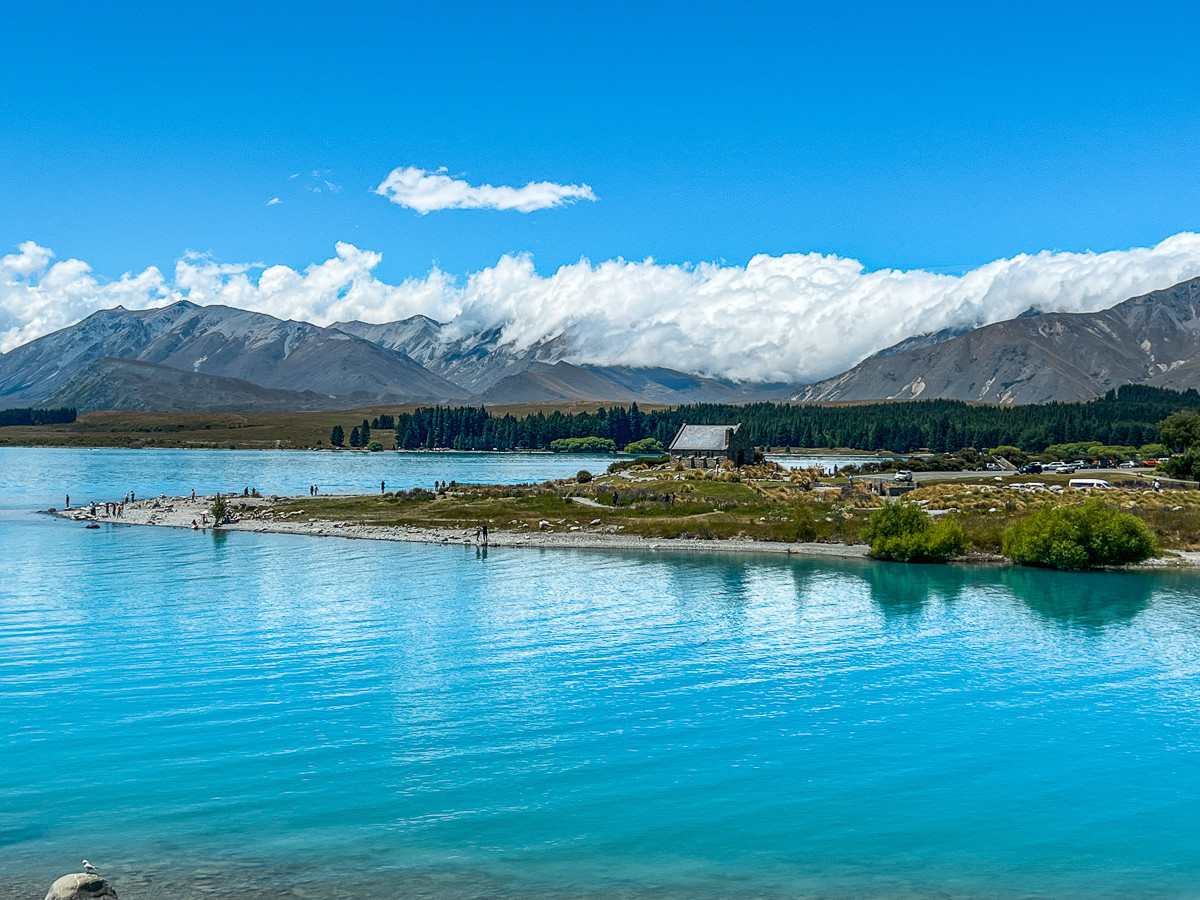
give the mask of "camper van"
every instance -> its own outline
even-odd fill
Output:
[[[1090,478],[1074,478],[1069,480],[1068,487],[1075,489],[1100,488],[1110,488],[1113,486],[1107,481],[1102,479]]]

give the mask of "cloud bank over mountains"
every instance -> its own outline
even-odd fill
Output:
[[[450,324],[447,337],[465,336],[495,326],[517,351],[562,334],[570,339],[569,362],[604,365],[665,366],[697,373],[746,380],[810,381],[841,372],[872,353],[912,335],[950,327],[977,326],[1014,317],[1033,305],[1043,311],[1090,312],[1200,274],[1200,234],[1179,233],[1152,247],[1099,253],[1044,252],[997,260],[959,276],[900,270],[867,271],[857,260],[824,254],[758,255],[742,266],[707,263],[686,266],[616,260],[593,264],[584,260],[541,276],[528,255],[504,256],[493,266],[459,279],[438,270],[391,285],[374,276],[382,254],[338,242],[335,256],[299,271],[283,266],[223,263],[192,253],[177,261],[171,280],[154,267],[113,280],[99,279],[85,262],[75,259],[56,261],[51,251],[29,240],[0,260],[0,350],[6,351],[106,307],[147,308],[186,299],[197,304],[222,304],[323,325],[352,318],[381,324],[419,314]]]
[[[563,185],[550,182],[532,182],[519,188],[486,184],[474,186],[465,181],[449,177],[442,168],[434,173],[415,167],[401,167],[393,170],[374,192],[397,204],[414,210],[423,215],[433,211],[451,209],[480,209],[513,210],[525,213],[559,206],[581,199],[596,201],[594,191],[586,184]]]

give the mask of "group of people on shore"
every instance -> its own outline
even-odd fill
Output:
[[[107,517],[123,517],[125,505],[130,502],[133,495],[131,491],[125,495],[124,501],[104,501],[99,503],[93,500],[88,505],[88,513],[92,516],[96,516],[99,510],[103,509],[103,515]],[[68,493],[65,497],[64,509],[71,510],[70,496]]]

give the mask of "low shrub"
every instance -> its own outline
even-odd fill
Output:
[[[1109,507],[1097,498],[1079,506],[1046,508],[1013,525],[1004,536],[1003,553],[1018,564],[1063,569],[1083,569],[1140,562],[1154,555],[1157,549],[1154,539],[1145,524],[1135,516]]]
[[[593,480],[593,476],[591,472],[587,470],[580,470],[576,476],[576,481],[581,484],[589,483]]]
[[[631,454],[662,453],[664,449],[662,442],[655,438],[649,437],[627,444],[624,448],[624,452]]]
[[[1165,463],[1160,466],[1160,471],[1169,477],[1180,479],[1195,479],[1200,480],[1200,457],[1193,450],[1181,455],[1174,455]]]
[[[551,451],[557,453],[589,453],[616,452],[616,443],[610,439],[593,436],[582,437],[562,438],[551,441],[550,446]]]
[[[966,552],[967,543],[960,524],[947,516],[935,524],[930,516],[916,504],[898,502],[888,504],[873,512],[862,536],[871,545],[871,555],[877,558],[905,562],[942,562]]]
[[[660,456],[641,456],[634,459],[619,460],[610,464],[607,469],[607,474],[614,474],[637,467],[647,468],[667,463],[670,458],[666,455]],[[678,467],[682,468],[681,462]]]
[[[805,504],[796,504],[792,509],[789,516],[790,531],[793,540],[801,542],[810,542],[816,539],[818,532],[816,518],[811,508]]]

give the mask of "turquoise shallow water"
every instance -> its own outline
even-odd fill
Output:
[[[36,897],[84,856],[101,864],[122,897],[780,897],[1194,897],[1200,895],[1200,580],[1188,575],[1086,575],[651,553],[547,552],[392,544],[268,535],[81,526],[30,514],[70,484],[81,499],[252,484],[267,492],[302,492],[333,454],[0,450],[0,897]],[[559,459],[440,455],[446,480],[527,480],[554,475]],[[431,479],[423,457],[387,457],[389,487]],[[378,472],[321,470],[323,487],[378,481]]]

